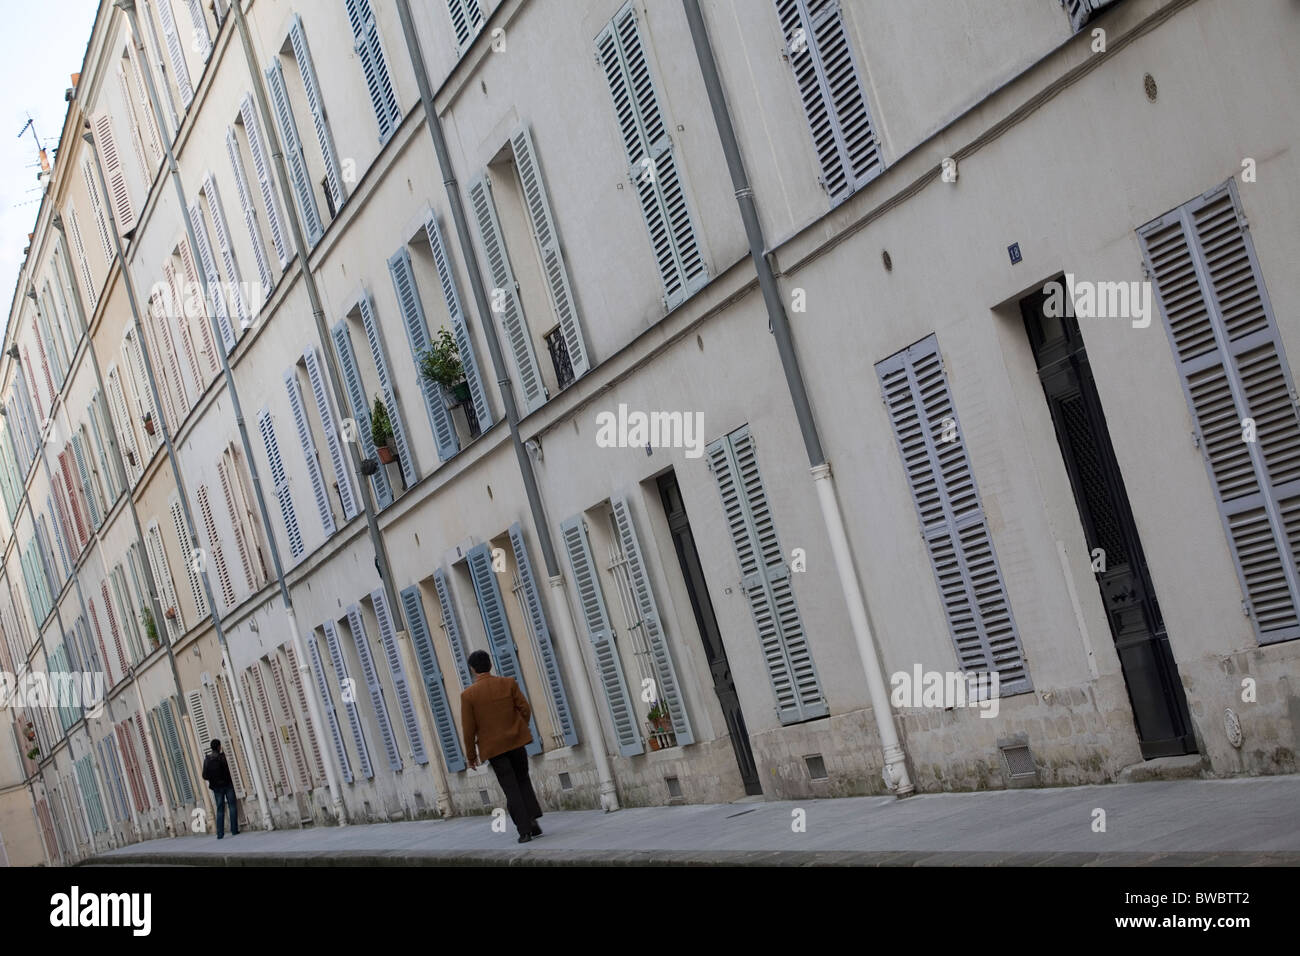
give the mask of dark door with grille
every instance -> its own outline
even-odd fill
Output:
[[[1197,752],[1185,697],[1105,420],[1076,318],[1072,315],[1050,316],[1043,308],[1046,297],[1039,291],[1021,301],[1020,306],[1086,536],[1106,612],[1127,687],[1144,759]]]
[[[715,690],[721,706],[746,792],[751,795],[762,794],[762,788],[734,681],[732,676],[690,525],[675,475],[670,471],[658,479],[658,486],[699,633],[702,639]]]

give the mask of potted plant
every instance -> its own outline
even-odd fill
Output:
[[[380,461],[385,464],[392,463],[396,457],[395,443],[391,421],[385,405],[380,396],[375,396],[371,414],[371,437]]]
[[[651,729],[649,737],[652,750],[658,750],[666,746],[672,746],[674,741],[671,717],[667,709],[661,701],[655,700],[647,716]]]
[[[31,760],[35,760],[39,757],[40,753],[39,747],[32,747],[26,754],[27,758]]]
[[[156,623],[149,608],[145,607],[141,613],[141,620],[151,644],[156,648],[159,644],[159,640]]]
[[[164,613],[165,618],[170,621],[175,621],[177,618],[177,613],[176,608],[173,606],[167,608]]]
[[[421,377],[427,382],[437,384],[451,393],[458,404],[469,401],[470,395],[465,373],[454,338],[446,327],[441,327],[431,348],[424,350],[419,357]]]
[[[155,426],[151,412],[146,412],[142,420],[145,430],[149,436],[155,436]]]

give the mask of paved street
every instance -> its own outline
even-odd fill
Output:
[[[95,864],[283,865],[567,864],[936,865],[1300,865],[1300,775],[1212,781],[1188,780],[1097,786],[914,796],[902,801],[887,797],[627,809],[611,814],[589,811],[547,813],[541,821],[546,835],[526,845],[517,845],[512,826],[506,834],[493,832],[489,815],[446,820],[267,832],[246,830],[237,837],[191,836],[135,844],[95,857]],[[1095,809],[1105,810],[1105,832],[1094,832]],[[806,811],[806,831],[795,833],[796,810]]]

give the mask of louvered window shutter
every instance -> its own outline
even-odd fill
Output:
[[[350,520],[360,512],[355,490],[351,478],[333,410],[326,387],[319,353],[313,344],[304,350],[304,360],[313,394],[326,438],[326,443],[333,466],[345,520]]]
[[[523,125],[511,137],[512,148],[526,206],[541,259],[550,299],[557,318],[575,379],[589,371],[590,363],[585,342],[580,328],[576,305],[537,155],[528,127]]]
[[[111,671],[110,659],[104,639],[99,617],[93,598],[87,597],[87,608],[89,612],[101,660],[104,666],[106,678],[114,683],[117,683]]]
[[[198,52],[205,64],[213,50],[202,0],[186,0],[189,14],[194,30],[192,37],[194,44],[198,46]],[[162,4],[167,0],[157,0]]]
[[[128,189],[124,166],[117,148],[110,115],[106,112],[97,115],[92,120],[96,146],[103,165],[103,172],[112,205],[118,231],[123,237],[136,226],[135,212]],[[91,195],[98,198],[99,190],[93,190]]]
[[[173,428],[182,421],[188,410],[188,394],[180,369],[179,355],[180,350],[173,341],[169,319],[164,310],[160,296],[156,295],[150,298],[149,311],[151,326],[148,331],[153,341],[153,355],[165,356],[166,360],[153,362],[158,389],[167,423]],[[162,432],[159,426],[155,432]]]
[[[363,292],[358,304],[362,322],[385,402],[400,460],[399,464],[408,488],[418,480],[414,459],[407,439],[400,406],[389,371],[386,351],[372,301],[368,292]]]
[[[518,572],[523,601],[539,652],[539,661],[553,701],[558,722],[557,732],[562,736],[565,746],[573,746],[579,741],[567,698],[566,690],[530,560],[519,523],[514,523],[508,531]]]
[[[774,520],[758,468],[756,450],[747,425],[709,445],[707,451],[709,464],[720,493],[724,512],[741,572],[741,585],[746,594],[775,696],[777,715],[783,724],[823,717],[828,713],[795,598],[790,575],[777,536]]]
[[[207,752],[211,740],[210,731],[203,705],[201,692],[195,690],[188,693],[186,698],[193,728],[201,751]]]
[[[289,696],[287,686],[278,657],[273,654],[269,659],[277,700],[272,708],[282,738],[287,740],[293,759],[293,766],[295,770],[294,789],[298,792],[306,792],[311,789],[312,783]]]
[[[419,373],[420,356],[431,347],[429,332],[412,269],[409,251],[404,246],[387,261],[403,319],[440,460],[446,461],[459,451],[459,441],[445,403],[441,386],[425,380]]]
[[[117,470],[110,462],[109,445],[104,436],[112,436],[101,392],[97,390],[92,395],[91,403],[88,414],[91,425],[95,448],[98,453],[100,466],[107,492],[110,512],[112,502],[116,501],[122,490]]]
[[[205,221],[197,200],[189,206],[190,217],[194,227],[195,238],[210,298],[215,312],[223,343],[227,356],[234,348],[236,339],[228,305],[212,249]]]
[[[311,720],[310,709],[295,650],[290,642],[284,648],[289,671],[289,679],[293,685],[295,697],[297,701],[302,722],[306,732],[307,742],[311,752],[316,780],[323,782],[327,780],[321,752],[316,733]]]
[[[109,630],[114,646],[118,663],[120,668],[119,673],[124,677],[129,673],[129,666],[118,623],[118,617],[114,609],[110,595],[107,578],[101,582],[101,593],[109,626]]]
[[[1300,426],[1295,403],[1295,385],[1234,182],[1230,180],[1137,230],[1189,407],[1259,644],[1266,644],[1300,637],[1300,457]],[[1254,441],[1244,440],[1249,421],[1254,423]]]
[[[346,7],[354,39],[354,48],[359,57],[366,85],[371,98],[379,129],[379,140],[381,144],[386,143],[401,121],[401,113],[392,84],[379,36],[377,24],[369,0],[346,0]]]
[[[311,112],[324,163],[326,184],[336,212],[342,209],[345,199],[341,172],[319,85],[300,17],[296,13],[290,22],[289,37],[300,74],[308,107]]]
[[[53,524],[56,543],[65,572],[65,576],[70,576],[72,572],[72,563],[69,557],[64,541],[63,527],[66,523],[66,518],[62,513],[61,504],[56,511],[53,497],[47,495],[47,512],[53,516]]]
[[[218,474],[227,510],[229,515],[246,584],[250,592],[256,590],[259,582],[254,572],[251,548],[244,530],[242,510],[236,501],[233,488],[234,479],[230,473],[230,467],[224,458],[217,463]]]
[[[136,97],[133,102],[144,119],[143,129],[147,134],[146,145],[151,161],[150,173],[145,179],[151,182],[164,153],[161,137],[151,105],[140,64],[133,44],[127,44],[127,52],[131,65]]]
[[[548,396],[538,367],[530,333],[518,293],[518,285],[510,265],[503,235],[491,193],[490,183],[485,172],[472,179],[468,187],[468,194],[484,251],[490,279],[494,287],[492,291],[493,309],[498,316],[516,368],[525,407],[529,413],[544,404]]]
[[[240,101],[240,115],[247,139],[272,241],[281,268],[285,267],[290,258],[279,201],[272,180],[266,144],[251,94],[246,92]],[[282,119],[292,124],[292,116],[288,113],[287,100],[274,99],[274,106],[278,114],[283,101],[284,109]],[[283,85],[278,88],[272,86],[273,95],[283,95]],[[290,172],[296,178],[298,174],[291,159]],[[268,282],[265,293],[269,297],[272,285]],[[301,150],[296,155],[301,164]],[[292,140],[296,146],[296,130]]]
[[[820,181],[834,203],[843,200],[882,171],[883,165],[869,112],[867,99],[852,53],[838,0],[776,0],[776,8],[786,46],[785,55],[793,70],[821,169]]]
[[[514,640],[510,630],[506,610],[492,565],[490,548],[485,542],[470,550],[466,557],[488,643],[498,675],[514,679],[526,698],[528,693],[518,658]],[[528,754],[534,755],[542,751],[541,738],[537,728],[534,714],[530,716],[530,729],[532,740],[526,747]]]
[[[173,771],[177,780],[180,802],[184,804],[194,803],[194,796],[185,762],[181,739],[173,712],[170,697],[163,700],[160,706],[160,714],[166,738]]]
[[[445,763],[449,772],[458,772],[466,768],[463,751],[453,718],[452,704],[448,697],[425,614],[419,586],[413,585],[401,591],[400,598],[416,655]]]
[[[353,776],[350,763],[339,725],[337,715],[328,683],[326,679],[317,643],[313,635],[307,635],[305,639],[312,664],[312,668],[320,693],[331,737],[340,765],[344,782],[353,783]],[[359,727],[354,725],[353,729],[357,734],[358,747],[364,747],[364,742],[359,733]]]
[[[439,600],[442,625],[451,649],[461,683],[462,690],[467,689],[473,682],[467,663],[468,654],[448,577],[440,567],[434,570],[435,584]]]
[[[141,749],[149,775],[156,803],[160,808],[165,806],[163,792],[159,782],[159,777],[147,739],[145,735],[144,715],[137,711],[135,718],[128,722],[133,726],[140,743]]]
[[[308,245],[314,247],[323,235],[323,229],[311,180],[309,176],[301,142],[288,98],[281,65],[278,56],[273,58],[266,74],[284,145],[284,153],[292,179],[297,201],[302,217]],[[264,201],[268,195],[269,180],[263,188]],[[281,254],[282,264],[287,261],[287,249]],[[245,114],[246,129],[253,128],[247,125],[250,114]],[[269,207],[275,206],[272,198],[269,202]]]
[[[194,552],[197,542],[192,540],[188,532],[179,500],[175,498],[168,504],[180,548],[181,557],[186,567],[187,578],[191,588],[196,611],[196,621],[200,621],[209,616],[209,611]]]
[[[269,409],[265,408],[258,413],[258,428],[262,437],[268,460],[270,475],[277,500],[279,504],[291,555],[294,559],[302,557],[304,549],[291,490],[289,486]]]
[[[39,386],[31,364],[29,350],[24,346],[22,350],[23,361],[27,368],[27,374],[31,384],[31,395],[35,402],[36,410],[42,422],[46,417],[44,407],[39,390]]]
[[[350,679],[343,656],[335,622],[329,619],[324,625],[328,648],[336,675],[343,689],[345,710],[347,712],[363,778],[373,779],[374,773],[356,702],[356,693],[348,695],[346,682]]]
[[[601,686],[607,702],[616,740],[621,756],[631,756],[645,752],[612,630],[597,574],[597,567],[593,559],[585,525],[581,515],[576,515],[561,523],[561,535],[573,575],[573,585],[579,601],[584,625],[592,645]]]
[[[89,305],[88,312],[93,313],[96,308],[98,299],[98,292],[93,279],[74,207],[68,206],[63,220],[68,226],[75,252],[79,262],[82,285]]]
[[[220,369],[217,348],[212,329],[202,298],[202,283],[188,240],[182,237],[177,246],[177,253],[181,262],[185,284],[182,288],[182,293],[193,289],[193,295],[185,295],[180,301],[189,303],[187,317],[199,331],[201,345],[200,349],[205,360],[205,371],[200,378],[201,387],[205,387]],[[195,222],[196,228],[196,237],[199,223]],[[221,331],[224,339],[225,328]],[[204,241],[208,238],[205,232]]]
[[[228,762],[233,784],[237,795],[242,796],[247,793],[245,769],[248,765],[241,735],[237,731],[238,724],[231,698],[223,675],[217,675],[212,695],[213,711],[217,724],[216,729],[219,734],[229,758]]]
[[[172,756],[167,744],[161,718],[161,706],[148,711],[150,733],[155,751],[158,755],[158,774],[162,781],[166,797],[165,807],[174,808],[179,804],[176,781],[169,771]]]
[[[267,755],[265,743],[261,731],[256,709],[253,704],[253,695],[247,670],[239,675],[240,677],[250,734],[252,738],[256,760],[260,765],[262,775],[267,787],[272,795],[278,796],[280,788]]]
[[[155,425],[153,436],[145,434],[147,438],[151,438],[153,447],[157,448],[162,442],[162,425],[160,413],[154,403],[154,396],[145,372],[139,342],[133,334],[128,334],[123,340],[123,352],[126,358],[133,392],[135,396],[142,428],[144,415],[150,415]],[[142,456],[141,467],[146,463]]]
[[[271,293],[274,283],[257,219],[233,126],[227,128],[225,139],[228,156],[230,160],[238,198],[242,215],[253,252],[263,295],[257,305],[264,303]]]
[[[219,582],[224,608],[228,609],[234,606],[235,596],[221,541],[214,520],[207,487],[199,483],[196,492],[199,508],[207,536],[209,549]]]
[[[703,285],[708,279],[693,217],[686,202],[685,191],[679,175],[673,149],[639,31],[635,9],[630,0],[596,39],[597,57],[605,73],[625,148],[631,181],[636,189],[665,291],[664,306],[670,310]]]
[[[204,181],[202,190],[212,222],[213,233],[229,282],[227,289],[227,301],[233,318],[238,320],[241,331],[247,329],[252,323],[253,318],[241,292],[242,277],[234,254],[227,223],[217,187],[210,174]]]
[[[1060,0],[1070,18],[1073,30],[1077,33],[1085,24],[1091,20],[1098,11],[1116,1],[1114,0]]]
[[[91,528],[98,529],[101,523],[101,517],[100,512],[90,477],[83,448],[78,436],[74,435],[70,438],[69,445],[73,454],[83,496],[88,508]]]
[[[169,608],[176,609],[175,620],[164,620],[165,627],[171,634],[171,640],[176,640],[182,633],[183,623],[161,539],[157,523],[153,522],[149,527],[146,534],[149,558],[160,593],[160,597],[164,603],[164,612]]]
[[[87,529],[83,517],[79,499],[74,489],[74,483],[71,477],[67,451],[59,453],[58,458],[66,492],[71,506],[78,543],[77,554],[86,546],[88,539]]]
[[[891,420],[962,672],[998,671],[1003,695],[1030,690],[1030,681],[1005,588],[943,367],[934,335],[876,365],[886,407]],[[956,440],[943,441],[945,427]]]
[[[369,642],[361,616],[359,606],[354,604],[347,608],[347,618],[372,704],[381,736],[391,769],[395,771],[401,770],[403,765],[389,716]]]
[[[263,731],[270,755],[273,759],[276,772],[275,781],[286,793],[295,791],[286,763],[279,731],[279,724],[273,712],[260,661],[253,664],[250,668],[256,693],[259,712],[263,725]]]
[[[174,18],[170,0],[154,0],[163,32],[174,79],[184,108],[188,109],[193,99],[193,92],[185,59],[183,43]]]
[[[99,741],[97,746],[100,756],[100,763],[104,769],[105,785],[108,790],[114,816],[118,821],[127,822],[131,816],[120,767],[113,749],[111,737],[107,736]]]
[[[400,654],[394,625],[384,591],[381,587],[370,594],[375,613],[381,642],[384,650],[412,756],[417,764],[427,764],[428,760],[410,686]]]
[[[134,102],[130,92],[124,64],[119,60],[116,70],[116,74],[123,103],[126,104],[125,117],[130,127],[129,139],[139,167],[143,181],[147,184],[151,183],[153,177],[150,165],[145,156],[143,137],[137,118]]]
[[[458,50],[463,53],[483,26],[484,19],[477,0],[447,0],[448,9],[456,37]]]
[[[194,395],[191,399],[186,388],[187,404],[192,405],[203,392],[206,377],[198,361],[203,348],[201,339],[195,341],[194,330],[206,321],[206,316],[192,317],[187,314],[182,296],[182,284],[169,258],[163,265],[164,279],[170,291],[170,310],[166,308],[164,299],[159,300],[159,323],[167,323],[168,311],[175,322],[178,335],[194,388]],[[188,382],[183,378],[178,378],[183,388]]]
[[[291,368],[284,373],[284,379],[317,506],[327,538],[335,532],[336,527],[331,505],[303,404],[300,385],[295,370]]]
[[[142,813],[146,812],[148,808],[146,793],[142,790],[142,782],[135,764],[130,741],[125,724],[117,724],[114,728],[122,760],[131,792],[132,801],[137,812]]]
[[[372,434],[372,419],[352,346],[347,319],[342,319],[332,328],[331,333],[356,427],[357,439],[360,443],[362,457],[373,459],[376,455]],[[392,503],[393,497],[384,467],[379,467],[370,477],[379,509],[383,509]]]
[[[491,426],[493,420],[466,320],[445,243],[432,208],[426,212],[425,227],[451,323],[453,336],[461,359],[474,408],[476,417],[484,431]]]
[[[142,473],[142,462],[136,441],[132,419],[128,411],[120,379],[116,368],[110,366],[107,372],[107,388],[109,396],[109,402],[119,446],[126,456],[125,467],[129,482],[133,485]]]

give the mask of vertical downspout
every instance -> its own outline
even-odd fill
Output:
[[[824,454],[777,283],[765,253],[766,245],[754,200],[698,0],[683,0],[683,5],[742,218],[749,247],[797,419],[802,434],[858,652],[866,676],[874,720],[881,740],[884,760],[883,773],[887,787],[901,798],[915,792],[906,765],[906,756],[894,723],[880,661],[835,489],[831,467]]]
[[[619,809],[616,783],[607,751],[588,670],[582,653],[532,464],[518,431],[518,412],[463,207],[454,170],[447,149],[440,118],[436,110],[427,70],[411,16],[408,0],[396,0],[400,21],[419,90],[426,121],[433,143],[474,297],[478,317],[486,339],[532,518],[537,534],[553,596],[552,605],[559,610],[558,635],[580,678],[577,686],[580,717],[586,728],[598,774],[601,804],[607,812]]]
[[[210,287],[206,270],[199,270],[206,315],[211,325],[217,352],[259,511],[285,611],[290,636],[301,673],[308,665],[308,658],[303,649],[291,598],[285,579],[277,542],[271,524],[238,393],[216,318],[215,293]],[[179,212],[191,251],[199,248],[170,138],[163,137],[165,156],[180,208]],[[322,753],[333,810],[340,825],[346,824],[346,809],[343,803],[338,773],[333,758],[326,759]],[[314,681],[306,681],[309,717],[319,741],[323,741],[325,727]],[[126,14],[139,55],[145,55],[134,0],[114,0],[114,4]],[[163,122],[161,101],[151,75],[146,72],[146,84],[152,109],[159,125]],[[198,539],[186,495],[180,495],[192,548],[198,548]],[[205,565],[202,576],[215,623],[217,616]],[[229,654],[224,632],[218,627],[217,632],[223,649]],[[232,685],[232,692],[238,701],[237,685]],[[249,750],[251,764],[256,761]],[[259,791],[259,800],[265,799]]]
[[[343,381],[333,343],[326,324],[318,288],[310,266],[310,254],[288,179],[278,128],[271,113],[248,27],[239,0],[232,0],[230,10],[235,22],[247,63],[262,125],[267,131],[272,163],[275,168],[278,186],[285,199],[286,217],[290,225],[295,249],[326,366],[326,379],[335,403],[342,412],[350,407],[341,385]],[[359,442],[346,442],[358,481],[359,492],[368,532],[395,632],[394,636],[404,668],[423,683],[423,673],[414,654],[405,620],[405,609],[398,598],[386,546],[379,528],[371,497],[373,489],[362,470]],[[429,764],[434,774],[438,808],[443,817],[455,814],[444,764],[430,757]],[[415,706],[421,731],[432,743],[439,737],[424,706]],[[299,648],[299,666],[305,681],[316,687],[314,676],[308,673],[308,658]]]

